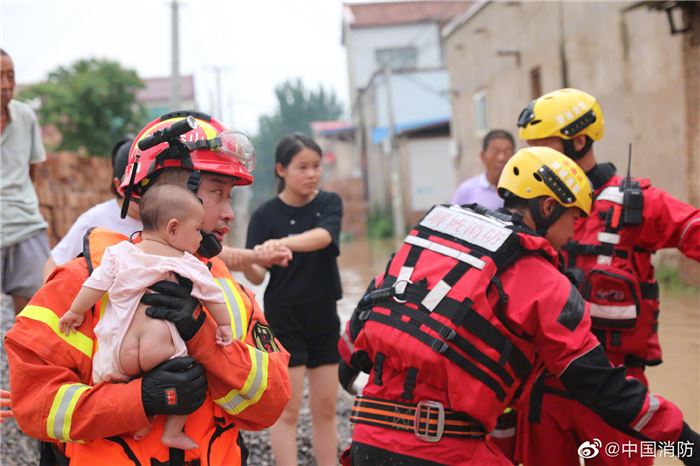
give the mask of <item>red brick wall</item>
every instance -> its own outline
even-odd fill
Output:
[[[81,157],[71,152],[59,152],[57,153],[47,153],[47,162],[38,166],[36,175],[35,186],[39,199],[41,213],[48,223],[48,232],[49,246],[52,247],[64,236],[80,214],[97,204],[108,200],[114,196],[110,189],[112,178],[111,158],[91,157]]]

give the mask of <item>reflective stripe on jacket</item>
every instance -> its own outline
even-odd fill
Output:
[[[587,277],[581,289],[583,297],[591,303],[592,326],[613,364],[627,364],[633,366],[661,364],[662,356],[658,338],[659,312],[659,290],[651,260],[652,253],[662,248],[676,248],[693,260],[700,261],[700,210],[677,200],[645,179],[633,179],[643,193],[643,208],[641,212],[641,225],[625,224],[624,215],[627,208],[620,186],[626,181],[616,173],[611,163],[596,166],[596,172],[607,172],[595,188],[595,200],[590,216],[577,220],[573,241],[564,248],[566,266],[582,268]]]
[[[410,238],[429,231],[419,229],[413,231],[389,265],[386,276],[378,277],[356,309],[339,343],[339,348],[346,363],[369,372],[369,380],[362,393],[365,397],[402,403],[439,402],[446,409],[462,413],[479,422],[489,431],[495,429],[498,416],[509,406],[517,408],[520,394],[529,392],[538,375],[544,367],[555,373],[569,390],[618,429],[645,440],[676,441],[682,430],[682,415],[676,406],[658,397],[651,396],[641,382],[626,377],[624,368],[612,368],[590,327],[589,306],[556,266],[556,256],[548,242],[533,233],[517,232],[520,249],[512,249],[497,262],[479,249],[480,257],[467,247],[438,234],[428,234],[422,253],[413,250],[417,241]],[[442,438],[439,442],[426,443],[410,433],[376,425],[355,424],[353,437],[355,441],[404,454],[419,452],[421,458],[444,464],[470,464],[468,449],[459,448],[464,439]],[[477,314],[490,324],[474,327],[450,325],[452,318],[444,318],[446,311],[458,315],[459,307],[451,304],[469,302],[467,316]],[[387,292],[382,283],[396,276],[394,284],[406,280],[406,293],[400,290],[389,293],[391,300],[371,302],[373,297],[381,298]],[[510,359],[516,348],[532,367],[525,375],[516,373]],[[485,342],[489,335],[507,338],[511,351],[497,352]],[[456,357],[446,358],[449,348],[489,377],[478,376],[478,371],[466,370]],[[438,320],[466,340],[466,345],[448,331],[425,320],[427,315]],[[499,263],[500,288],[486,273],[494,263]],[[469,261],[472,267],[465,273],[448,277],[463,261]],[[397,307],[396,299],[412,304],[413,312]],[[473,256],[484,264],[481,275],[475,270],[481,263],[465,258],[462,254]],[[415,286],[427,287],[427,295],[415,290]],[[367,299],[374,306],[367,315]],[[479,292],[486,296],[487,302],[482,303]],[[428,340],[418,331],[428,334],[433,340]],[[428,299],[432,292],[437,296],[435,300]],[[383,315],[378,320],[372,316],[376,313]],[[459,223],[448,218],[450,226]]]
[[[77,258],[57,268],[19,316],[12,330],[6,334],[5,343],[9,361],[13,409],[17,422],[26,434],[38,439],[55,442],[71,459],[71,465],[98,464],[109,458],[111,464],[149,464],[152,458],[162,462],[169,461],[169,450],[161,444],[163,415],[156,417],[154,427],[146,439],[136,442],[130,434],[151,424],[142,407],[140,378],[124,384],[102,383],[92,386],[92,357],[96,349],[94,327],[105,308],[106,296],[86,314],[84,324],[68,337],[58,331],[58,320],[68,309],[92,269],[98,265],[105,248],[127,238],[102,228],[95,228],[86,235],[86,258]],[[200,459],[204,465],[240,464],[239,429],[260,430],[270,426],[278,419],[291,395],[287,368],[289,356],[284,350],[269,353],[256,346],[254,335],[259,325],[266,327],[266,321],[251,292],[234,281],[223,261],[213,258],[211,271],[227,298],[235,340],[232,345],[222,348],[215,344],[215,323],[210,317],[194,338],[187,343],[189,354],[205,366],[210,391],[205,404],[188,418],[185,431],[201,448],[185,452],[184,461]]]

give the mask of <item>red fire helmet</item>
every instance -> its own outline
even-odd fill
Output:
[[[188,110],[168,113],[148,124],[136,137],[130,150],[128,162],[119,191],[124,193],[130,182],[134,165],[139,162],[134,182],[134,194],[139,195],[141,187],[147,185],[157,172],[166,167],[180,167],[193,170],[197,169],[203,172],[216,173],[230,176],[236,179],[234,185],[242,186],[253,184],[253,178],[251,173],[254,169],[256,160],[253,146],[249,138],[242,132],[230,131],[218,120],[202,112]],[[189,151],[189,161],[186,157],[178,158],[156,157],[169,147],[168,142],[163,142],[143,151],[138,147],[138,142],[158,131],[169,127],[189,116],[193,116],[197,126],[179,137]]]

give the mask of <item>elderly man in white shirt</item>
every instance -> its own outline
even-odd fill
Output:
[[[26,104],[12,99],[15,85],[15,77],[14,64],[7,53],[0,49],[1,95],[1,150],[0,197],[1,201],[0,226],[0,242],[1,248],[0,279],[2,286],[2,292],[12,296],[16,315],[22,310],[43,283],[41,266],[49,255],[48,242],[46,232],[47,224],[39,210],[39,201],[32,182],[37,164],[46,161],[46,153],[41,139],[40,128],[33,110]]]

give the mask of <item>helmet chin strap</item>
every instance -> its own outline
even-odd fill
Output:
[[[221,253],[222,249],[222,245],[213,233],[201,231],[202,239],[199,247],[197,251],[197,254],[206,259],[210,259]],[[193,194],[197,195],[198,189],[201,183],[201,170],[195,169],[188,178],[187,183],[187,189],[191,191]],[[198,197],[201,203],[203,201]]]
[[[574,161],[578,160],[585,156],[591,148],[593,141],[590,137],[586,135],[586,142],[582,149],[578,151],[575,150],[574,141],[573,139],[569,139],[569,140],[561,138],[564,146],[564,154]]]
[[[546,236],[548,230],[568,209],[557,202],[555,208],[548,217],[543,217],[540,212],[539,197],[528,200],[530,212],[536,227],[536,232],[543,237]]]
[[[222,245],[213,233],[202,232],[202,239],[198,248],[197,252],[202,258],[210,259],[216,256],[221,253],[222,249]]]

